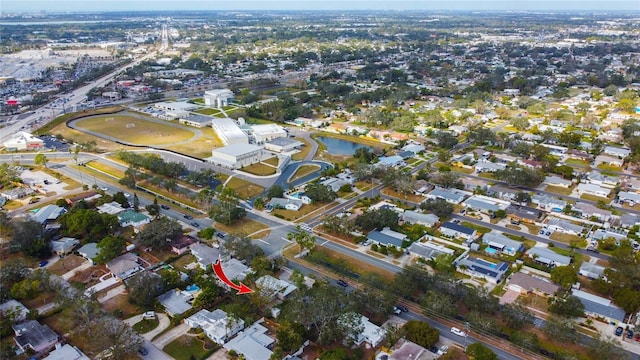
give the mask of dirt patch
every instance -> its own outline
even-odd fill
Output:
[[[117,317],[121,319],[126,319],[132,316],[139,314],[142,310],[135,305],[131,304],[128,300],[128,294],[120,294],[108,300],[102,304],[103,308],[107,311],[113,314]]]
[[[73,254],[64,257],[58,260],[58,261],[47,268],[49,271],[57,275],[62,275],[76,268],[88,260],[84,258]]]

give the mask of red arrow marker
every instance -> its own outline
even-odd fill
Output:
[[[234,283],[227,277],[222,268],[220,257],[214,264],[212,264],[215,273],[220,280],[221,281],[230,287],[238,291],[238,295],[253,293],[253,290],[242,283],[238,285]]]

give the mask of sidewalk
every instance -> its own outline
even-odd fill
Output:
[[[152,341],[153,344],[161,350],[168,344],[181,336],[186,334],[190,327],[184,323],[182,323],[168,331]]]

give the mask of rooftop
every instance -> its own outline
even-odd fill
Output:
[[[537,276],[520,272],[515,272],[517,273],[512,274],[509,281],[509,284],[515,284],[528,291],[539,291],[543,292],[547,294],[555,294],[560,288],[560,287],[547,279]]]
[[[462,225],[450,222],[444,222],[441,227],[456,231],[467,235],[472,235],[474,234],[476,230]]]
[[[231,144],[223,147],[217,148],[212,151],[215,153],[219,153],[234,156],[238,156],[246,154],[252,152],[257,151],[262,149],[262,147],[253,144],[235,143],[236,144]]]

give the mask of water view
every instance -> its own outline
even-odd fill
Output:
[[[326,145],[326,150],[328,154],[335,155],[353,155],[358,148],[370,148],[370,146],[346,140],[330,137],[321,136],[316,138]]]

